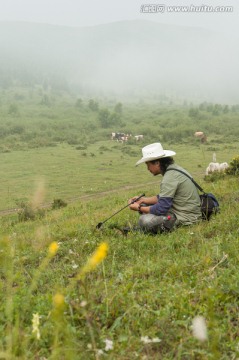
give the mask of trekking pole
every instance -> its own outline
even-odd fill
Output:
[[[97,229],[100,229],[103,224],[111,218],[123,210],[127,207],[136,202],[141,198],[146,195],[144,194],[141,195],[130,203],[125,206],[112,215],[108,218],[102,222],[99,222],[96,226]]]

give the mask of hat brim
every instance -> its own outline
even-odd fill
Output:
[[[177,154],[173,151],[169,150],[164,150],[164,155],[160,156],[153,157],[141,158],[138,162],[137,160],[136,166],[142,163],[144,163],[150,161],[156,160],[161,158],[170,157],[175,155]]]

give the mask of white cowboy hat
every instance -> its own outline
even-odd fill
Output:
[[[158,158],[170,157],[175,155],[177,154],[173,151],[169,150],[164,150],[161,144],[162,143],[154,143],[149,145],[148,145],[143,148],[142,149],[142,153],[143,157],[138,161],[137,160],[136,166],[142,163],[150,161],[160,159]]]

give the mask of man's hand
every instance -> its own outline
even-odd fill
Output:
[[[138,204],[138,205],[144,202],[145,197],[142,197],[139,199],[138,200],[139,196],[134,196],[134,197],[128,200],[128,202],[129,204],[137,202]]]
[[[130,209],[135,211],[139,211],[140,200],[136,202],[131,203],[133,202],[131,201],[129,201],[129,205],[130,203],[129,207]]]

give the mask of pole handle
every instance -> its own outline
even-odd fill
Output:
[[[136,202],[141,198],[146,195],[145,194],[144,192],[143,194],[142,194],[137,198],[134,200],[129,204],[128,205],[128,206]]]

